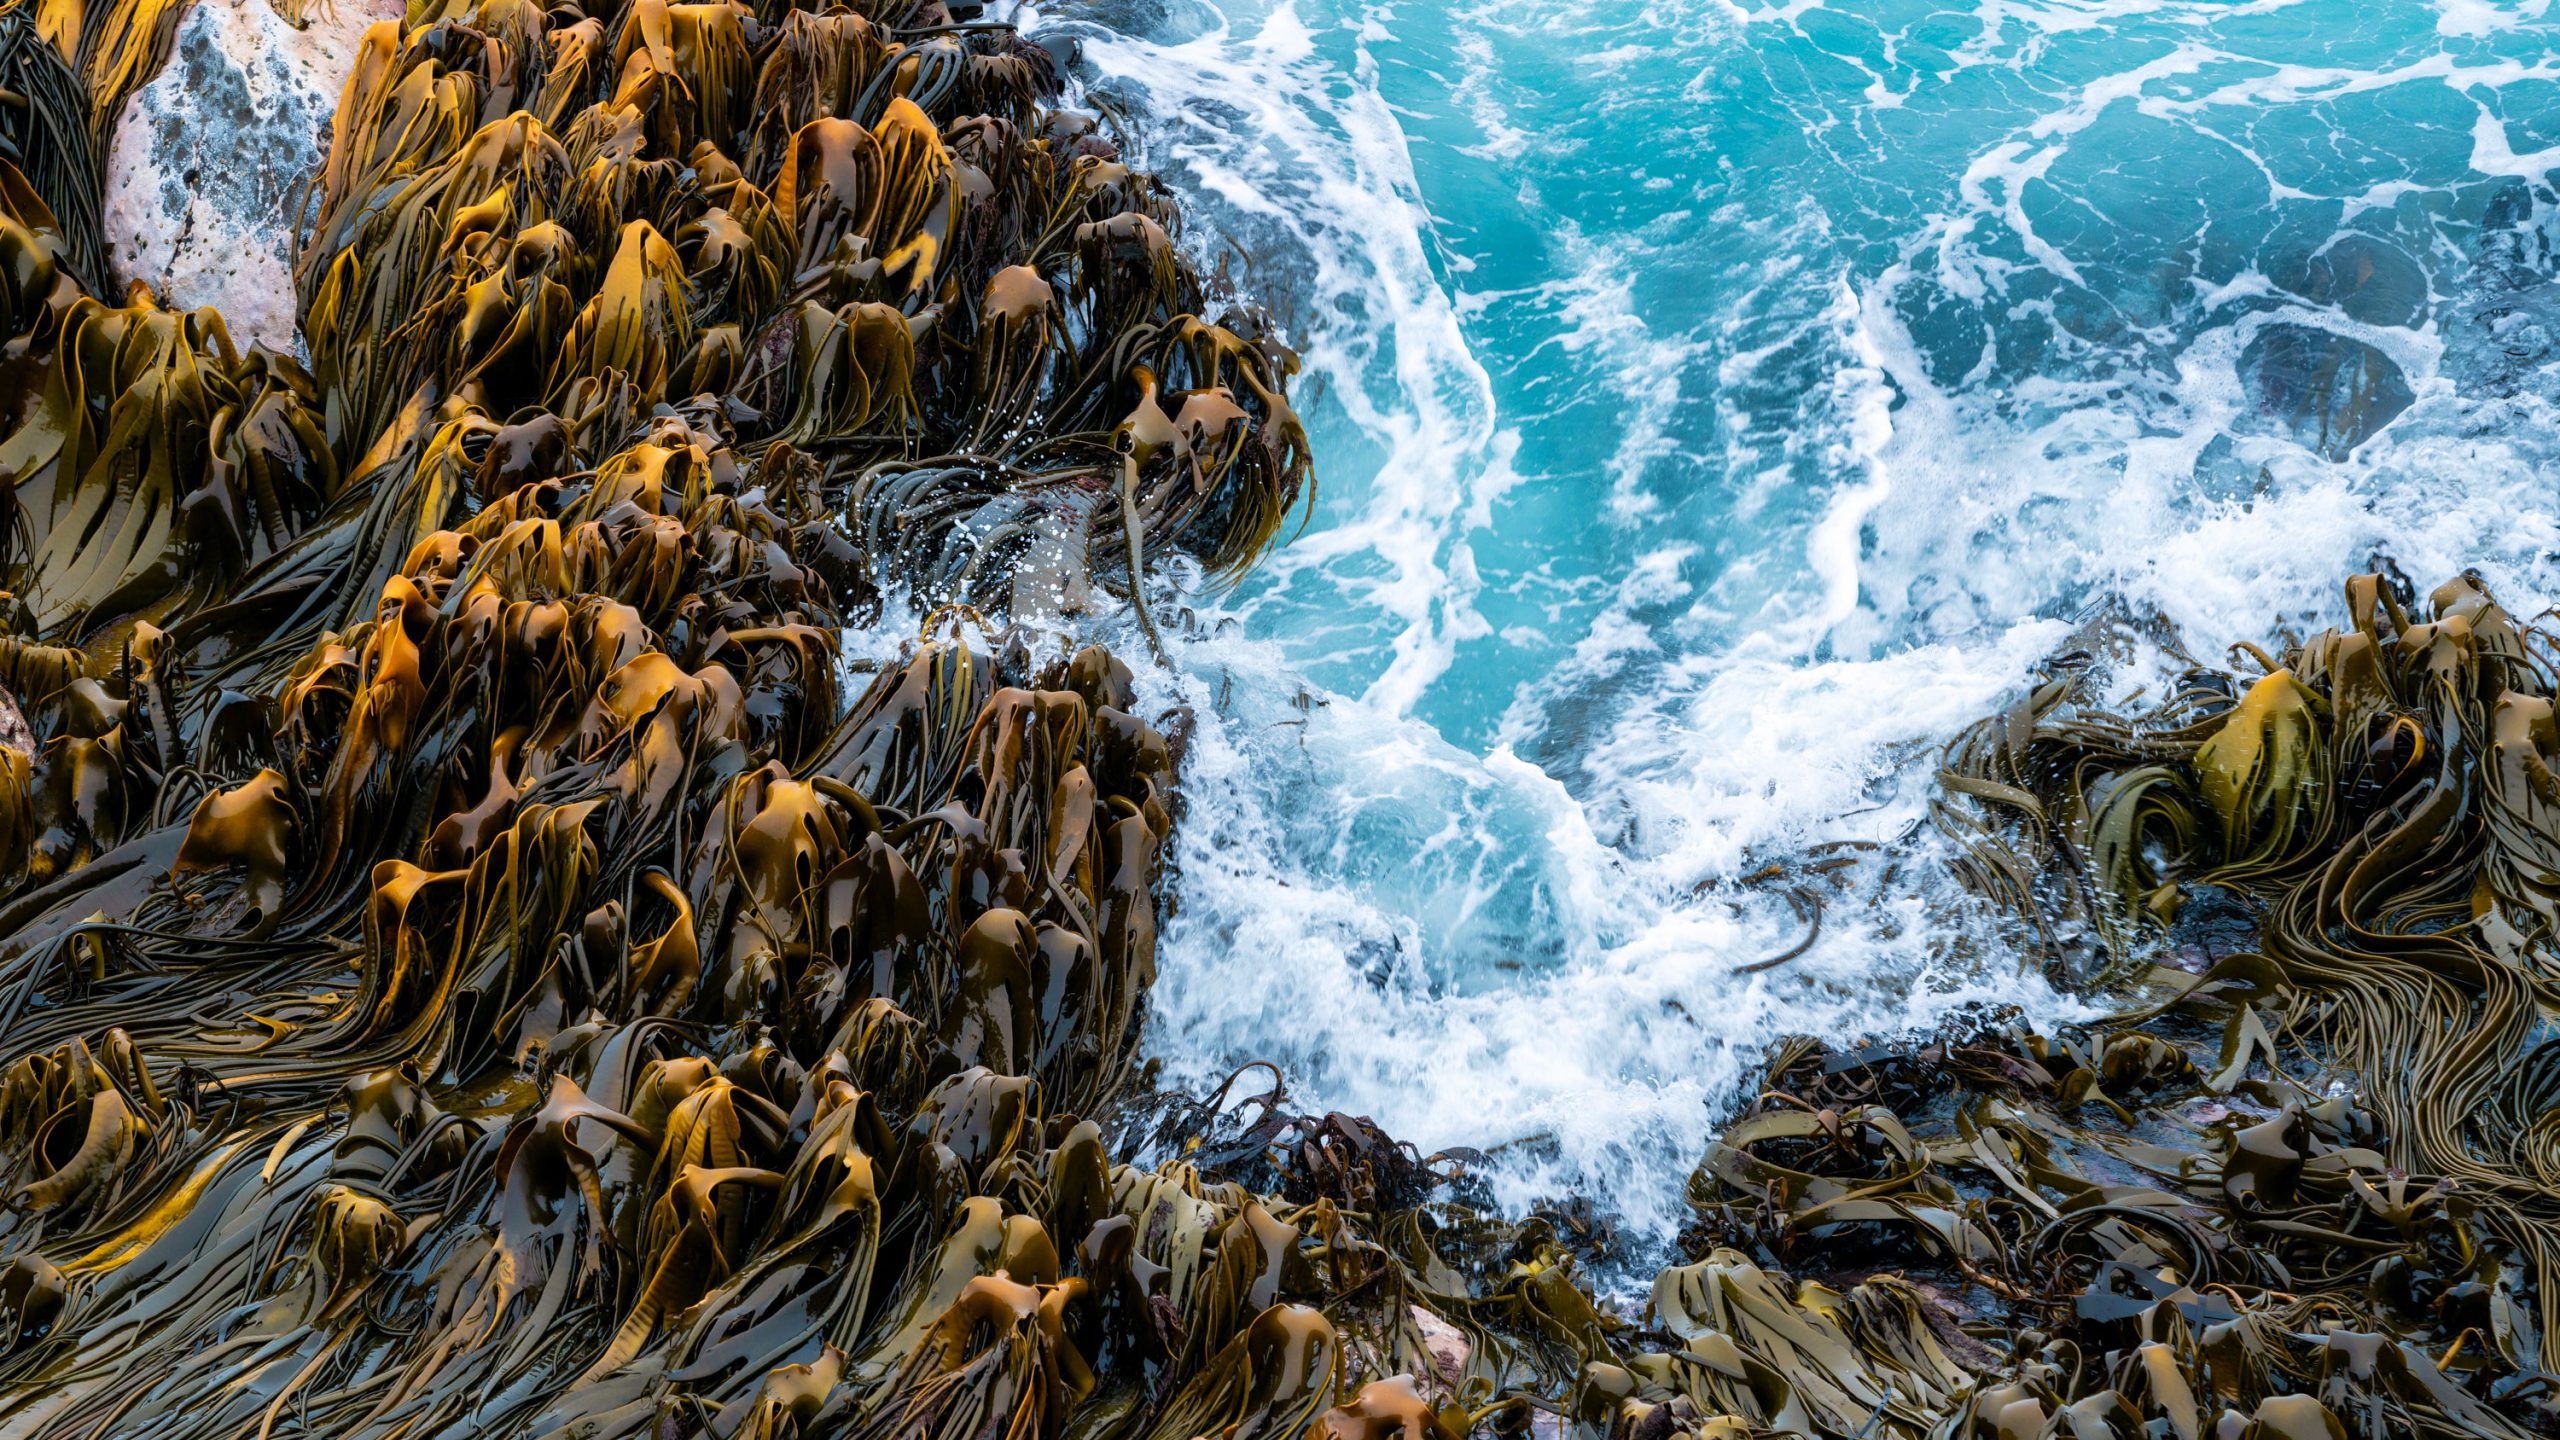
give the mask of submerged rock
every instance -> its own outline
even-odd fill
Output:
[[[2352,232],[2340,235],[2301,263],[2298,273],[2277,275],[2280,283],[2314,301],[2335,306],[2358,322],[2386,326],[2414,326],[2422,320],[2432,299],[2430,281],[2423,267],[2402,248],[2384,240]]]
[[[2234,437],[2227,433],[2215,435],[2199,452],[2191,473],[2196,493],[2211,500],[2229,502],[2247,502],[2264,493],[2273,483],[2267,467],[2246,457]]]
[[[2415,397],[2397,364],[2374,346],[2310,326],[2277,323],[2264,328],[2241,355],[2238,370],[2262,420],[2327,459],[2341,460],[2410,406]]]
[[[186,12],[168,65],[128,101],[114,134],[107,170],[103,219],[109,266],[117,286],[141,280],[174,307],[215,306],[238,345],[261,341],[281,351],[299,351],[291,267],[297,204],[327,153],[329,126],[359,41],[369,24],[402,13],[386,0],[346,0],[309,10],[299,26],[267,0],[199,0]]]
[[[2442,373],[2466,395],[2498,400],[2524,399],[2536,407],[2547,404],[2560,389],[2560,376],[2554,375],[2555,334],[2560,334],[2560,286],[2538,280],[2499,292],[2443,328]],[[2538,407],[2518,413],[2513,422],[2525,426],[2543,424]]]

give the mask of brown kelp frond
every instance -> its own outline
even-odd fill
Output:
[[[368,30],[346,82],[294,272],[311,366],[232,352],[215,317],[175,317],[144,295],[109,296],[96,225],[95,127],[61,113],[76,100],[105,115],[158,64],[179,6],[18,6],[0,14],[0,57],[20,78],[4,160],[33,179],[0,185],[15,294],[6,478],[16,493],[9,576],[38,638],[79,641],[134,620],[219,616],[218,657],[201,621],[183,637],[199,663],[254,663],[248,690],[322,630],[350,624],[408,546],[512,492],[489,477],[460,495],[448,483],[484,466],[485,432],[549,419],[566,433],[512,482],[566,477],[608,462],[660,406],[687,408],[751,467],[778,448],[796,500],[842,513],[867,544],[832,544],[830,580],[851,601],[884,570],[930,597],[1054,623],[1094,606],[1097,570],[1139,598],[1150,537],[1233,578],[1266,551],[1311,486],[1306,438],[1284,391],[1295,361],[1249,312],[1206,318],[1206,290],[1176,247],[1173,205],[1082,118],[1050,111],[1055,63],[1001,25],[947,25],[939,9],[823,13],[638,2],[607,13],[542,12],[520,0],[456,0]],[[66,315],[47,298],[67,282],[100,310]],[[217,606],[196,578],[244,582]]]
[[[1686,1259],[1657,1276],[1641,1332],[1585,1321],[1569,1392],[1542,1391],[1484,1356],[1532,1338],[1520,1314],[1445,1303],[1429,1263],[1402,1244],[1407,1294],[1465,1329],[1457,1420],[1506,1424],[1507,1406],[1556,1402],[1587,1437],[2302,1437],[2548,1434],[2555,1422],[2553,1277],[2560,1185],[2548,1142],[2560,1073],[2539,1021],[2553,996],[2554,750],[2550,637],[2507,616],[2472,576],[2446,584],[2421,606],[2378,573],[2349,580],[2348,624],[2223,668],[2200,666],[2139,714],[2105,709],[2086,652],[1948,747],[1938,823],[1957,843],[1957,870],[2059,975],[2133,980],[2131,1009],[2050,1035],[1993,1016],[1916,1043],[1779,1045],[1756,1100],[1714,1141],[1690,1182]],[[1426,1433],[1453,1415],[1374,1384],[1327,1414],[1331,1434]],[[1283,1115],[1277,1091],[1245,1107],[1240,1152],[1200,1115],[1178,1117],[1206,1154],[1286,1154],[1306,1123]],[[1551,1322],[1572,1314],[1569,1286],[1537,1296]]]
[[[296,423],[287,361],[238,355],[214,312],[167,312],[139,290],[131,304],[114,310],[84,298],[63,318],[39,408],[0,448],[0,465],[12,476],[19,547],[7,572],[40,634],[81,641],[99,622],[165,615],[184,583],[182,518],[192,511],[208,540],[237,550],[252,543],[236,531],[255,528],[269,544],[293,522],[292,508],[315,509],[318,497],[293,484],[320,463],[299,449],[310,428]],[[288,485],[284,495],[231,495],[241,469],[256,464]]]
[[[1583,1436],[2533,1435],[2547,1431],[2554,1058],[2531,1034],[2547,983],[2552,724],[2544,645],[2466,582],[2438,592],[2425,619],[2360,577],[2357,625],[2230,673],[2199,671],[2161,709],[2109,716],[2065,673],[1952,748],[1946,807],[1994,901],[2022,895],[2058,947],[2255,944],[2148,971],[2142,1007],[2056,1035],[1991,1023],[1920,1045],[1780,1046],[1758,1099],[1710,1145],[1688,1191],[1697,1219],[1639,1318],[1594,1303],[1570,1216],[1493,1220],[1472,1203],[1465,1156],[1418,1156],[1357,1117],[1292,1115],[1280,1090],[1163,1112],[1176,1160],[1115,1164],[1110,1134],[1145,1128],[1132,1068],[1174,800],[1175,747],[1136,714],[1131,673],[1099,649],[1044,663],[938,614],[906,657],[843,698],[822,549],[711,416],[664,413],[600,464],[558,474],[570,424],[447,425],[452,517],[386,557],[372,604],[269,671],[272,700],[192,680],[174,634],[138,624],[111,661],[22,641],[0,655],[47,740],[22,777],[31,810],[0,988],[17,1059],[0,1079],[0,1182],[9,1188],[0,1404],[25,1434],[745,1436]]]
[[[2473,576],[2445,584],[2421,606],[2380,573],[2349,580],[2346,625],[2221,668],[2200,665],[2140,714],[2102,707],[2086,653],[1948,747],[1938,816],[1964,877],[2061,976],[2136,980],[2138,1007],[2056,1036],[1995,1024],[1915,1045],[1781,1046],[1759,1099],[1712,1146],[1691,1183],[1690,1263],[1659,1277],[1651,1317],[1679,1345],[1588,1369],[1575,1406],[1587,1423],[1669,1435],[2528,1435],[2552,1425],[2553,1261],[2560,1253],[2560,1171],[2545,1152],[2556,1075],[2539,1024],[2560,974],[2550,889],[2560,855],[2549,637],[2508,617]]]
[[[1052,113],[1056,66],[1002,25],[954,24],[938,4],[807,11],[644,1],[594,10],[451,0],[367,31],[345,86],[294,269],[308,362],[231,344],[220,317],[104,290],[94,160],[100,127],[166,51],[177,4],[0,11],[0,296],[5,534],[0,676],[32,732],[0,757],[0,1428],[33,1436],[711,1436],[1172,1434],[1195,1409],[1290,1435],[1417,1350],[1402,1264],[1336,1196],[1260,1201],[1230,1183],[1115,1164],[1100,1124],[1132,1091],[1172,814],[1175,747],[1139,711],[1129,671],[1099,649],[1044,663],[951,617],[1091,609],[1097,565],[1139,590],[1148,538],[1232,574],[1260,554],[1309,483],[1284,352],[1241,316],[1210,324],[1167,197],[1077,117]],[[961,603],[867,681],[836,653],[888,583]],[[1403,1415],[1393,1387],[1345,1415]]]
[[[468,407],[496,419],[536,404],[564,416],[604,403],[633,413],[699,393],[721,394],[742,456],[781,442],[820,463],[828,490],[850,484],[849,508],[873,555],[936,597],[1008,609],[1019,595],[1046,615],[1089,603],[1091,570],[1124,563],[1150,532],[1233,575],[1264,551],[1309,484],[1305,436],[1282,391],[1295,361],[1245,315],[1205,322],[1203,289],[1172,244],[1170,204],[1086,127],[1039,107],[1055,77],[1046,55],[996,26],[902,33],[886,15],[788,11],[749,20],[731,7],[647,4],[542,30],[523,5],[491,0],[410,27],[376,26],[348,80],[298,277],[333,453],[349,471],[405,407]],[[1115,497],[1096,552],[1092,510]],[[459,47],[460,26],[488,40]]]
[[[45,15],[69,8],[20,2],[0,12],[0,87],[15,98],[0,107],[0,161],[15,169],[56,222],[62,239],[61,263],[88,288],[102,287],[106,281],[101,211],[103,191],[99,158],[101,147],[91,122],[88,91],[71,63],[72,51],[45,32]]]
[[[1312,484],[1287,353],[1257,316],[1211,303],[1166,192],[1055,99],[1055,64],[1005,26],[902,0],[846,6],[425,0],[367,33],[346,86],[294,271],[309,362],[231,344],[219,316],[98,292],[62,76],[98,106],[145,71],[174,6],[0,12],[33,103],[0,159],[0,477],[9,488],[0,677],[28,725],[0,758],[0,1429],[26,1437],[1132,1440],[1799,1437],[2529,1435],[2555,1429],[2560,1053],[2539,1040],[2560,981],[2554,648],[2464,579],[2419,604],[2379,575],[2354,578],[2342,628],[2191,674],[2143,714],[2109,714],[2080,659],[1948,747],[1939,817],[1965,878],[2063,978],[2139,984],[2137,1010],[2050,1036],[1988,1024],[1922,1045],[1779,1048],[1763,1092],[1709,1147],[1688,1191],[1697,1221],[1641,1308],[1595,1300],[1586,1271],[1620,1252],[1584,1209],[1495,1216],[1466,1154],[1418,1155],[1358,1116],[1291,1114],[1282,1092],[1150,1108],[1136,1044],[1153,984],[1184,731],[1108,652],[1043,642],[1118,585],[1152,641],[1148,558],[1179,550],[1226,578],[1261,556]],[[933,607],[895,659],[839,653],[891,586]]]
[[[1079,1413],[1132,1433],[1172,1433],[1194,1409],[1292,1434],[1329,1406],[1382,1424],[1407,1413],[1406,1386],[1350,1396],[1340,1358],[1411,1365],[1412,1305],[1507,1307],[1434,1255],[1427,1291],[1340,1206],[1381,1203],[1368,1183],[1265,1204],[1232,1184],[1115,1166],[1093,1123],[1127,1093],[1153,950],[1173,751],[1135,709],[1130,672],[1098,649],[1041,667],[942,624],[849,704],[840,694],[824,511],[760,486],[712,416],[662,415],[598,464],[562,474],[576,426],[538,415],[498,427],[461,414],[426,439],[394,506],[345,507],[321,445],[235,465],[234,555],[261,542],[276,474],[300,477],[320,518],[265,558],[176,583],[165,605],[313,616],[314,638],[288,655],[229,647],[197,610],[185,634],[130,620],[112,656],[13,640],[0,658],[45,740],[16,781],[26,804],[0,988],[17,1063],[0,1090],[0,1149],[24,1318],[0,1365],[10,1423],[35,1435],[791,1434],[1061,1434]],[[80,301],[71,333],[120,325],[109,359],[176,365],[188,319]],[[1361,1321],[1355,1344],[1337,1339],[1314,1305]],[[362,608],[324,589],[374,576]],[[334,557],[304,570],[312,535],[332,535]]]
[[[1829,1050],[1807,1040],[1781,1046],[1756,1105],[1715,1143],[1691,1183],[1693,1262],[1660,1275],[1651,1316],[1680,1346],[1588,1372],[1580,1403],[1585,1418],[1694,1435],[2457,1434],[2522,1437],[2547,1426],[2534,1248],[2518,1242],[2504,1199],[2395,1164],[2377,1116],[2318,1067],[2317,1050],[2276,1039],[2257,1007],[2267,996],[2246,965],[2227,963],[2167,1004],[2054,1037],[1996,1023],[1926,1043]]]
[[[88,93],[90,130],[95,151],[104,156],[127,99],[157,74],[174,47],[177,29],[185,8],[181,0],[83,0],[77,6],[55,0],[35,0],[42,27],[80,71]]]

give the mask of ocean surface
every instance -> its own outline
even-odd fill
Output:
[[[1199,712],[1149,1046],[1171,1082],[1205,1088],[1249,1060],[1279,1065],[1298,1105],[1363,1112],[1421,1148],[1484,1148],[1506,1204],[1577,1193],[1657,1236],[1676,1223],[1680,1183],[1779,1035],[1895,1032],[1986,1002],[2071,1009],[1968,921],[1921,831],[1938,745],[2009,698],[2093,616],[2132,648],[2117,684],[2130,694],[2174,633],[2196,654],[2331,619],[2341,578],[2385,554],[2424,589],[2470,565],[2527,615],[2560,586],[2553,167],[2560,166],[2560,28],[2545,1],[2061,0],[1361,4],[1361,0],[1057,0],[1025,18],[1192,209],[1187,245],[1273,309],[1307,366],[1298,383],[1323,486],[1304,532],[1234,593],[1201,592],[1150,697]],[[1816,853],[1867,857],[1802,954],[1804,914],[1754,873]]]

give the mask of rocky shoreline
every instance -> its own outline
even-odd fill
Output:
[[[451,0],[380,20],[199,3],[2,11],[0,470],[12,494],[0,678],[26,712],[0,763],[0,1430],[30,1437],[1325,1437],[2132,1436],[2533,1435],[2552,1431],[2560,1054],[2547,1045],[2560,891],[2553,640],[2459,578],[2422,602],[2384,565],[2348,580],[2342,627],[2193,669],[2154,709],[2110,714],[2088,649],[1948,749],[1938,818],[1964,879],[2032,961],[2127,1008],[2058,1036],[1992,1018],[1922,1042],[1786,1042],[1690,1183],[1695,1219],[1640,1315],[1596,1303],[1586,1278],[1608,1237],[1585,1213],[1490,1214],[1458,1156],[1420,1156],[1358,1117],[1152,1103],[1138,1060],[1187,716],[1140,714],[1127,664],[1068,637],[1126,606],[1153,641],[1144,576],[1169,551],[1231,576],[1268,551],[1314,481],[1281,344],[1185,262],[1173,199],[1060,99],[1054,58],[1004,26],[942,8]],[[349,59],[343,89],[302,198],[241,167],[263,229],[162,233],[206,189],[197,113],[174,100],[288,30]],[[865,677],[837,653],[891,587],[934,606],[903,658]],[[282,81],[241,113],[308,131],[316,113]],[[1142,1114],[1171,1160],[1128,1165]]]

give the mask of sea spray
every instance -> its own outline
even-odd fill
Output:
[[[1616,1195],[1676,1194],[1699,1128],[1747,1097],[1749,1060],[1786,1031],[1896,1031],[1909,994],[2010,993],[2018,959],[1983,943],[1934,970],[1923,932],[1837,928],[1796,967],[1844,976],[1839,996],[1780,973],[1737,988],[1723,970],[1792,945],[1798,920],[1781,898],[1732,893],[1768,850],[1849,839],[1908,846],[1948,726],[2017,694],[2089,625],[2113,626],[2128,694],[2236,641],[2327,622],[2337,575],[2382,554],[2420,577],[2477,567],[2522,615],[2552,596],[2550,199],[2539,169],[2560,88],[2534,28],[2367,6],[2339,25],[2307,6],[1584,6],[1562,11],[1239,1],[1150,10],[1046,6],[1037,24],[1197,208],[1191,243],[1251,276],[1309,362],[1308,421],[1329,480],[1312,532],[1234,597],[1207,602],[1209,692],[1235,755],[1234,786],[1194,798],[1203,821],[1272,840],[1187,869],[1167,963],[1201,979],[1149,1043],[1194,1082],[1278,1052],[1313,1102],[1394,1117],[1425,1145],[1502,1146],[1585,1109],[1612,1119],[1516,1171],[1515,1200],[1602,1182]],[[1451,1062],[1450,1035],[1509,1034],[1534,1061]],[[1374,997],[1302,1044],[1304,994]],[[1275,983],[1255,957],[1284,945],[1322,978]],[[1436,1065],[1468,1077],[1453,1090],[1404,1083]],[[1646,982],[1573,988],[1622,961]],[[1366,818],[1313,832],[1290,822],[1312,810]],[[1663,1003],[1735,1021],[1691,1031]]]

